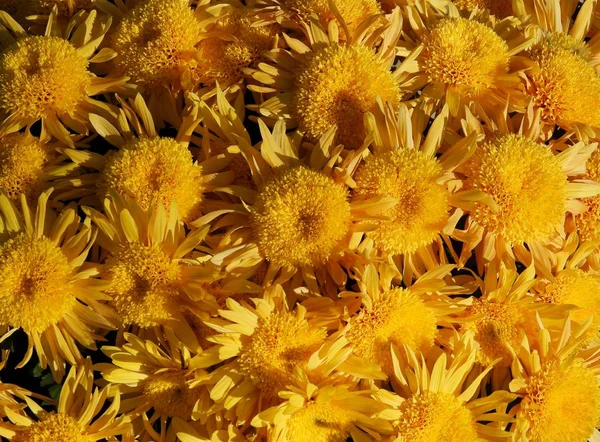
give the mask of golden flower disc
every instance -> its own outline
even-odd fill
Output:
[[[292,415],[286,425],[286,433],[288,442],[345,442],[348,438],[356,420],[355,414],[338,406],[326,402],[322,403],[311,402],[303,407],[303,408]]]
[[[477,442],[481,440],[477,434],[473,422],[472,414],[456,396],[445,393],[424,392],[413,396],[403,402],[400,407],[401,417],[397,425],[398,439],[407,442]]]
[[[400,349],[405,345],[414,351],[426,351],[434,345],[434,340],[437,333],[437,326],[436,319],[431,309],[426,306],[420,296],[408,290],[400,288],[395,288],[387,292],[378,300],[373,300],[373,308],[364,308],[362,312],[352,320],[346,336],[353,346],[355,355],[380,365],[385,373],[393,373],[393,366],[390,349],[391,343]]]
[[[517,426],[521,419],[530,425],[527,434],[529,439],[544,442],[556,441],[573,442],[586,440],[591,436],[600,420],[600,391],[594,372],[590,369],[585,367],[581,361],[576,361],[564,369],[559,367],[557,363],[549,363],[539,371],[535,373],[527,379],[526,395],[521,404],[521,409],[517,416]]]
[[[483,203],[471,212],[471,216],[489,231],[500,236],[510,243],[516,243],[549,239],[563,221],[566,210],[566,175],[557,159],[547,147],[515,134],[505,134],[478,146],[477,150],[466,166],[465,190],[477,189],[489,194],[499,207],[497,211]]]
[[[115,60],[115,68],[120,74],[129,76],[134,83],[152,86],[163,86],[177,83],[185,71],[195,67],[194,57],[202,28],[186,0],[150,0],[140,3],[125,16],[115,31],[111,46],[119,55]]]
[[[363,120],[364,114],[374,108],[378,97],[393,106],[397,105],[400,99],[400,93],[398,84],[384,61],[377,58],[372,49],[356,45],[349,46],[337,44],[331,44],[316,50],[308,56],[306,63],[298,71],[293,92],[293,108],[300,127],[309,138],[317,139],[331,127],[337,124],[337,141],[349,148],[357,148],[363,143],[365,135]]]
[[[448,190],[437,182],[442,177],[443,171],[439,162],[420,151],[413,149],[398,149],[378,155],[369,156],[354,177],[356,184],[355,191],[357,195],[369,198],[384,195],[398,199],[396,206],[381,214],[391,219],[375,221],[379,229],[366,234],[375,241],[376,246],[387,253],[396,254],[412,253],[422,246],[428,245],[438,236],[448,219]]]
[[[40,416],[40,421],[34,423],[22,431],[18,431],[16,436],[10,440],[15,442],[95,442],[96,438],[88,436],[84,433],[80,424],[74,417],[63,413],[45,413]]]
[[[309,358],[325,342],[326,330],[308,326],[306,320],[286,312],[274,312],[266,318],[259,318],[258,323],[247,343],[241,349],[237,360],[241,372],[253,382],[260,390],[262,394],[271,399],[277,399],[278,392],[283,390],[294,381],[293,371],[295,367],[301,367],[307,363]]]
[[[22,193],[30,200],[36,199],[42,190],[44,168],[53,156],[53,151],[45,146],[38,138],[22,133],[14,133],[0,139],[0,188],[4,190],[10,199],[16,201]]]
[[[273,176],[260,190],[255,204],[252,209],[251,220],[259,247],[265,258],[277,265],[290,267],[305,266],[321,266],[333,254],[348,234],[351,222],[350,206],[348,202],[348,193],[344,186],[337,184],[330,178],[316,171],[302,167],[295,167]]]
[[[191,418],[192,411],[200,396],[201,388],[190,389],[188,382],[192,378],[184,371],[180,370],[178,371],[167,371],[154,374],[144,381],[143,393],[148,402],[152,404],[154,410],[163,416],[176,417],[187,420]]]
[[[421,55],[423,68],[433,82],[441,83],[447,86],[458,86],[467,96],[473,96],[494,86],[495,78],[507,72],[509,58],[507,45],[502,38],[487,26],[476,21],[462,18],[449,18],[441,20],[423,39],[424,49]]]
[[[78,302],[70,286],[70,280],[73,275],[73,270],[63,252],[51,241],[45,237],[35,238],[23,233],[7,241],[0,245],[0,299],[0,318],[1,324],[16,328],[22,327],[26,332],[40,333],[57,323],[66,315],[72,311]]]
[[[34,36],[22,38],[0,55],[0,108],[7,114],[18,113],[27,118],[36,119],[44,117],[71,113],[86,96],[86,89],[90,84],[92,78],[88,70],[88,60],[80,55],[68,41],[57,37]]]
[[[122,195],[126,195],[134,199],[146,211],[152,204],[162,203],[168,211],[172,202],[176,203],[179,215],[185,219],[193,218],[199,215],[203,197],[202,167],[194,162],[191,154],[187,148],[173,139],[169,138],[154,138],[152,139],[138,139],[129,142],[108,157],[102,175],[101,186],[107,190],[111,189]]]
[[[158,325],[172,318],[177,309],[179,290],[180,269],[178,264],[170,259],[163,251],[156,247],[151,247],[136,243],[121,244],[117,253],[108,259],[105,277],[113,283],[107,293],[112,296],[112,304],[125,324],[132,324],[144,327],[150,327]]]

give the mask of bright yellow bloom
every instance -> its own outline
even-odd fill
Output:
[[[88,68],[90,63],[106,61],[111,58],[111,52],[108,48],[101,56],[93,57],[110,25],[110,21],[102,22],[96,19],[96,12],[92,11],[71,25],[70,39],[59,37],[64,33],[58,26],[56,17],[52,17],[52,26],[48,27],[44,36],[26,36],[25,31],[13,20],[6,16],[2,17],[3,22],[18,38],[0,55],[0,109],[6,118],[0,127],[0,133],[4,134],[16,131],[22,127],[42,120],[43,126],[48,133],[72,147],[75,146],[65,126],[79,133],[86,133],[89,127],[88,116],[91,111],[105,108],[106,104],[100,104],[89,97],[102,93],[121,90],[126,81],[125,77],[98,78]],[[82,26],[95,31],[85,33],[85,37],[76,39],[72,36],[83,33]],[[10,34],[6,34],[10,42]]]
[[[374,221],[378,226],[377,230],[367,233],[368,237],[372,238],[376,247],[389,254],[402,254],[415,252],[418,248],[432,243],[438,236],[444,227],[449,217],[449,193],[446,187],[440,183],[443,173],[441,163],[421,151],[413,149],[398,149],[367,157],[366,161],[360,166],[354,177],[356,184],[354,190],[357,196],[372,197],[383,195],[395,198],[398,202],[395,206],[382,214],[390,219]]]
[[[563,170],[558,158],[545,146],[534,142],[520,135],[506,133],[479,145],[471,160],[465,166],[465,190],[475,189],[488,193],[498,206],[497,208],[482,204],[470,213],[471,218],[492,233],[499,236],[509,243],[518,243],[539,240],[547,240],[560,229],[567,209],[567,175]]]
[[[113,393],[114,397],[112,403],[105,403],[109,389],[113,391],[109,386],[99,389],[94,386],[94,377],[90,359],[86,359],[85,365],[72,367],[62,387],[57,409],[49,413],[25,394],[18,395],[27,401],[28,411],[32,414],[18,413],[13,413],[9,415],[10,424],[0,423],[0,432],[12,442],[76,442],[117,441],[132,442],[134,438],[133,430],[126,417],[119,415],[120,399],[118,392]]]
[[[31,210],[23,198],[19,209],[12,204],[4,194],[0,194],[0,275],[3,282],[0,292],[0,324],[9,328],[9,334],[15,329],[21,329],[28,335],[29,349],[25,356],[25,362],[30,358],[34,347],[40,358],[40,365],[44,368],[49,365],[55,379],[60,380],[64,374],[65,362],[75,364],[83,360],[76,343],[95,350],[96,328],[111,329],[115,324],[114,314],[103,304],[106,299],[92,279],[93,272],[82,268],[95,238],[95,233],[88,220],[82,223],[74,207],[70,207],[57,214],[46,206],[51,190],[41,194],[35,210]]]
[[[575,217],[577,229],[582,241],[595,241],[600,240],[600,195],[590,197],[582,198],[581,202],[586,205],[586,210],[582,213]],[[600,182],[600,150],[595,150],[586,163],[586,173],[584,178],[595,181]]]
[[[546,442],[559,440],[569,442],[586,440],[591,437],[600,422],[600,385],[596,374],[598,370],[598,346],[579,353],[574,353],[585,336],[585,326],[572,329],[568,321],[566,321],[560,338],[552,338],[547,329],[541,329],[538,341],[539,345],[524,345],[512,368],[514,378],[510,384],[510,389],[521,396],[522,400],[516,407],[516,437]]]

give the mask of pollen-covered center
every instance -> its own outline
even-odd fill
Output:
[[[70,113],[74,110],[86,96],[86,89],[91,83],[91,74],[87,71],[88,60],[79,54],[74,46],[64,39],[56,37],[34,36],[20,39],[0,55],[0,106],[5,114],[19,114],[26,118],[36,119]]]
[[[40,333],[57,323],[67,314],[73,311],[77,301],[70,284],[73,270],[63,252],[50,240],[44,237],[35,238],[23,233],[0,245],[0,315],[0,324],[23,329],[27,332]]]
[[[0,188],[4,190],[12,201],[17,200],[22,193],[30,200],[36,199],[42,190],[45,168],[55,154],[35,137],[22,133],[8,134],[0,140]]]
[[[578,232],[582,241],[593,241],[600,240],[600,195],[580,199],[587,207],[586,211],[580,214],[575,217]],[[596,149],[591,155],[586,164],[586,174],[584,178],[595,181],[600,181],[600,150]]]
[[[44,413],[39,416],[40,420],[22,430],[17,431],[15,436],[10,439],[15,442],[95,442],[97,438],[87,435],[75,417],[59,412],[57,413]]]
[[[408,442],[476,442],[481,440],[477,435],[474,424],[472,414],[458,398],[452,395],[445,393],[424,392],[415,395],[404,401],[400,407],[401,417],[396,426],[397,440]]]
[[[482,203],[470,213],[475,220],[489,231],[500,236],[509,243],[517,243],[549,239],[563,221],[566,209],[566,174],[562,169],[559,161],[546,146],[534,142],[520,135],[507,134],[479,145],[471,160],[467,163],[465,172],[467,176],[465,183],[465,190],[476,189],[488,193],[500,208],[496,210]]]
[[[583,362],[576,360],[566,368],[562,368],[556,363],[548,363],[526,380],[526,395],[520,405],[520,410],[517,416],[517,425],[525,423],[520,421],[525,421],[529,424],[527,434],[530,440],[549,442],[558,440],[571,442],[589,440],[600,420],[600,391],[594,372],[590,369],[584,366]]]
[[[377,58],[372,50],[363,46],[331,44],[316,50],[308,55],[305,64],[298,70],[293,90],[293,110],[301,128],[309,138],[317,139],[333,126],[337,126],[337,141],[349,148],[357,148],[363,143],[365,135],[363,120],[364,114],[374,108],[378,97],[395,107],[401,99],[398,84],[384,61]]]
[[[293,372],[295,367],[302,367],[307,363],[309,358],[324,342],[326,335],[325,329],[310,327],[306,320],[285,312],[274,312],[266,318],[259,318],[256,328],[241,349],[237,360],[241,371],[247,377],[260,389],[262,394],[271,399],[276,399],[278,392],[284,390],[287,386],[292,384],[294,377]]]
[[[423,38],[424,48],[421,57],[423,68],[433,82],[441,83],[448,86],[457,86],[470,97],[481,92],[494,87],[496,77],[507,73],[509,57],[507,45],[502,38],[490,28],[479,22],[462,18],[448,18],[442,20]]]
[[[177,206],[179,215],[185,219],[191,219],[199,215],[203,197],[203,189],[202,168],[194,162],[191,154],[187,148],[173,139],[169,138],[154,138],[133,140],[108,156],[102,175],[100,185],[103,191],[113,190],[122,195],[126,195],[134,199],[143,209],[147,209],[154,204],[162,203],[168,211],[173,201]]]
[[[517,304],[506,302],[495,302],[479,297],[465,312],[465,316],[473,316],[460,327],[463,332],[470,330],[474,331],[476,340],[480,345],[480,349],[477,354],[478,360],[482,365],[489,365],[497,359],[502,358],[501,365],[509,365],[512,361],[512,354],[511,349],[519,349],[524,333],[530,336],[534,336],[537,329],[535,314],[525,310]]]
[[[197,66],[193,72],[200,83],[207,85],[214,85],[216,81],[222,86],[237,82],[243,78],[243,69],[252,66],[259,58],[262,52],[271,49],[274,44],[275,37],[280,29],[279,25],[274,24],[260,25],[256,24],[257,20],[252,17],[256,15],[256,10],[244,7],[234,7],[231,12],[223,17],[211,28],[211,32],[234,36],[234,39],[227,39],[217,35],[212,37],[202,39],[198,45]]]
[[[148,379],[144,381],[143,392],[145,397],[152,406],[156,412],[163,416],[172,417],[178,417],[185,420],[189,420],[193,409],[201,394],[201,388],[190,388],[188,383],[193,377],[188,372],[181,370],[173,370],[169,371],[164,371],[151,375]]]
[[[437,333],[437,325],[435,316],[432,310],[426,306],[421,298],[416,294],[408,290],[400,288],[394,288],[373,301],[372,308],[365,307],[362,312],[351,321],[351,325],[346,336],[353,346],[355,355],[380,365],[385,373],[393,373],[393,366],[390,349],[392,344],[399,348],[405,345],[415,351],[426,351],[434,345],[434,340]]]
[[[600,118],[595,107],[596,99],[600,94],[600,79],[597,75],[595,70],[585,57],[586,53],[585,49],[565,37],[559,38],[551,35],[531,50],[530,58],[538,63],[539,69],[534,70],[527,85],[527,93],[532,97],[534,105],[541,110],[541,117],[547,124],[558,124],[565,127],[570,127],[574,124],[581,123],[600,128]]]
[[[121,74],[129,76],[135,83],[153,86],[159,86],[167,84],[177,84],[185,71],[196,66],[195,56],[196,46],[200,39],[202,28],[199,21],[195,16],[187,1],[179,0],[150,0],[141,2],[125,16],[115,31],[111,46],[119,55],[115,60],[115,69]]]
[[[297,167],[285,171],[275,176],[260,189],[256,202],[252,209],[251,221],[260,250],[266,259],[277,265],[290,267],[305,266],[319,266],[325,264],[328,258],[339,249],[341,243],[346,237],[350,228],[351,216],[347,190],[327,176],[307,168]]]
[[[443,172],[439,162],[420,151],[412,149],[399,149],[368,157],[354,177],[356,184],[355,191],[357,195],[369,198],[383,195],[395,198],[399,201],[395,206],[382,214],[390,219],[375,221],[379,228],[367,235],[372,237],[378,247],[387,253],[395,254],[412,253],[418,248],[429,244],[438,236],[448,219],[448,190],[437,182],[442,176]]]
[[[104,278],[112,283],[107,293],[112,296],[112,304],[125,324],[131,324],[143,327],[153,327],[171,319],[178,308],[180,266],[156,246],[147,246],[137,243],[126,243],[121,245],[116,253],[107,260]]]
[[[307,404],[301,409],[294,413],[286,424],[286,440],[290,442],[346,442],[350,435],[350,431],[354,427],[354,423],[357,419],[355,413],[327,402],[312,402]]]
[[[351,34],[365,20],[382,12],[377,0],[336,0],[335,5],[340,15],[348,27]],[[328,0],[285,0],[280,2],[284,8],[298,13],[307,23],[314,14],[323,22],[327,22],[335,18]]]

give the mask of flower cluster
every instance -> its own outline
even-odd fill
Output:
[[[476,442],[580,442],[600,440],[600,275],[600,4],[593,0],[0,0],[0,438],[14,442]]]

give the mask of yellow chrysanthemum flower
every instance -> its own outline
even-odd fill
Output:
[[[19,392],[18,397],[26,402],[28,414],[21,410],[8,414],[8,422],[0,423],[0,434],[12,442],[92,442],[101,441],[114,442],[119,441],[134,442],[133,429],[127,417],[119,414],[120,402],[120,394],[109,386],[100,389],[95,386],[91,361],[88,357],[83,365],[72,367],[62,386],[56,411],[47,411],[30,398],[39,397],[26,392]],[[109,389],[114,397],[111,404],[106,403]]]
[[[459,115],[470,102],[475,101],[486,108],[498,104],[504,105],[507,100],[513,105],[520,105],[519,98],[520,81],[517,75],[509,71],[511,56],[519,50],[525,38],[520,34],[513,35],[498,28],[501,35],[497,33],[492,21],[488,23],[480,22],[475,18],[448,17],[440,20],[428,29],[423,29],[422,43],[423,48],[416,59],[414,87],[420,89],[424,86],[423,94],[439,100],[444,99],[448,105],[452,115]]]
[[[380,400],[397,408],[398,416],[393,423],[395,438],[390,440],[401,442],[468,442],[478,442],[482,440],[505,440],[512,435],[506,430],[507,424],[513,421],[511,416],[502,412],[516,396],[499,389],[487,397],[477,398],[480,384],[492,367],[488,367],[476,377],[469,376],[476,360],[476,344],[473,343],[471,333],[461,337],[456,346],[451,361],[444,352],[430,365],[411,350],[405,349],[406,356],[401,356],[397,351],[392,352],[395,370],[392,385],[398,396],[382,391],[379,396]]]
[[[21,204],[19,208],[12,204],[4,193],[0,193],[0,277],[3,282],[0,292],[0,325],[9,335],[21,328],[27,335],[29,343],[21,366],[30,360],[34,349],[43,368],[49,366],[55,379],[60,380],[64,374],[66,362],[76,364],[83,360],[77,343],[89,349],[96,349],[97,330],[114,328],[116,321],[114,314],[105,304],[106,298],[92,279],[94,267],[83,267],[96,236],[88,220],[82,222],[75,207],[68,207],[58,214],[46,205],[52,189],[41,194],[34,210],[30,209],[25,199],[21,197]]]
[[[136,430],[136,435],[144,440],[149,437],[153,440],[160,440],[165,437],[174,438],[174,432],[170,425],[165,425],[166,419],[179,418],[189,422],[198,403],[205,408],[210,401],[206,388],[201,386],[191,387],[190,382],[203,374],[190,366],[191,356],[186,347],[177,344],[177,340],[171,341],[168,335],[164,342],[157,343],[147,340],[143,340],[130,333],[124,333],[125,342],[121,347],[105,346],[101,350],[112,360],[112,364],[99,364],[95,367],[101,371],[103,378],[115,386],[121,386],[123,390],[120,413],[134,413],[133,425]],[[154,423],[161,423],[160,431],[154,428]]]
[[[208,226],[196,229],[187,234],[178,215],[176,206],[172,205],[168,214],[162,205],[145,210],[133,201],[125,202],[114,195],[104,201],[104,214],[89,207],[85,209],[99,229],[98,243],[108,255],[99,268],[104,284],[103,288],[126,328],[133,326],[145,329],[163,327],[173,331],[192,351],[200,348],[197,339],[183,315],[186,305],[194,299],[200,300],[203,296],[202,288],[197,286],[202,282],[211,282],[217,279],[218,272],[212,266],[202,265],[197,261],[184,259],[200,243],[208,232]]]
[[[572,326],[567,319],[560,335],[553,336],[547,329],[542,329],[535,344],[525,342],[513,364],[512,369],[514,378],[510,384],[510,389],[523,398],[514,411],[516,415],[515,436],[521,440],[535,440],[546,442],[558,440],[568,442],[587,440],[597,433],[596,429],[600,422],[600,385],[597,377],[599,348],[595,346],[582,352],[576,352],[586,334],[585,329],[590,323],[578,327]]]
[[[349,387],[342,385],[316,385],[310,382],[298,368],[294,374],[298,381],[290,386],[288,390],[281,393],[285,402],[278,406],[265,410],[252,420],[252,425],[259,428],[268,426],[273,442],[303,442],[308,440],[318,442],[344,441],[349,439],[358,441],[367,440],[391,433],[391,424],[375,415],[390,407],[374,399],[370,390],[354,391]]]
[[[4,118],[0,128],[0,133],[4,135],[41,120],[44,131],[70,146],[74,145],[67,128],[79,133],[87,134],[89,127],[88,116],[90,112],[103,112],[107,105],[90,98],[101,93],[123,91],[127,77],[97,77],[88,69],[89,63],[100,63],[108,60],[115,54],[109,48],[95,54],[111,24],[111,20],[99,21],[95,11],[88,12],[84,19],[74,19],[67,28],[74,32],[64,35],[58,24],[54,11],[44,36],[27,36],[24,30],[4,12],[1,17],[2,24],[14,34],[14,41],[0,54],[0,110]],[[10,42],[13,38],[7,31],[6,37]],[[95,29],[84,33],[83,29]]]
[[[580,200],[586,206],[586,210],[574,218],[577,226],[577,230],[583,242],[584,241],[595,241],[600,240],[600,195],[589,197]],[[600,182],[600,150],[595,150],[586,163],[586,172],[583,178],[594,181]]]
[[[398,77],[401,71],[391,72],[391,66],[394,60],[392,49],[385,44],[376,49],[367,43],[357,44],[340,43],[334,35],[330,36],[314,24],[307,30],[310,46],[297,39],[286,37],[290,50],[276,49],[264,55],[271,62],[262,64],[252,74],[253,79],[262,85],[249,86],[253,91],[277,94],[261,104],[253,107],[263,116],[273,120],[284,119],[290,127],[298,127],[311,141],[316,141],[333,126],[337,126],[336,142],[344,144],[349,150],[362,146],[365,136],[363,119],[365,114],[375,107],[378,97],[392,105],[397,105],[401,96]],[[391,39],[392,34],[399,31],[396,23],[392,22],[391,26],[381,31]],[[373,24],[369,29],[370,33],[377,32],[377,25]]]

